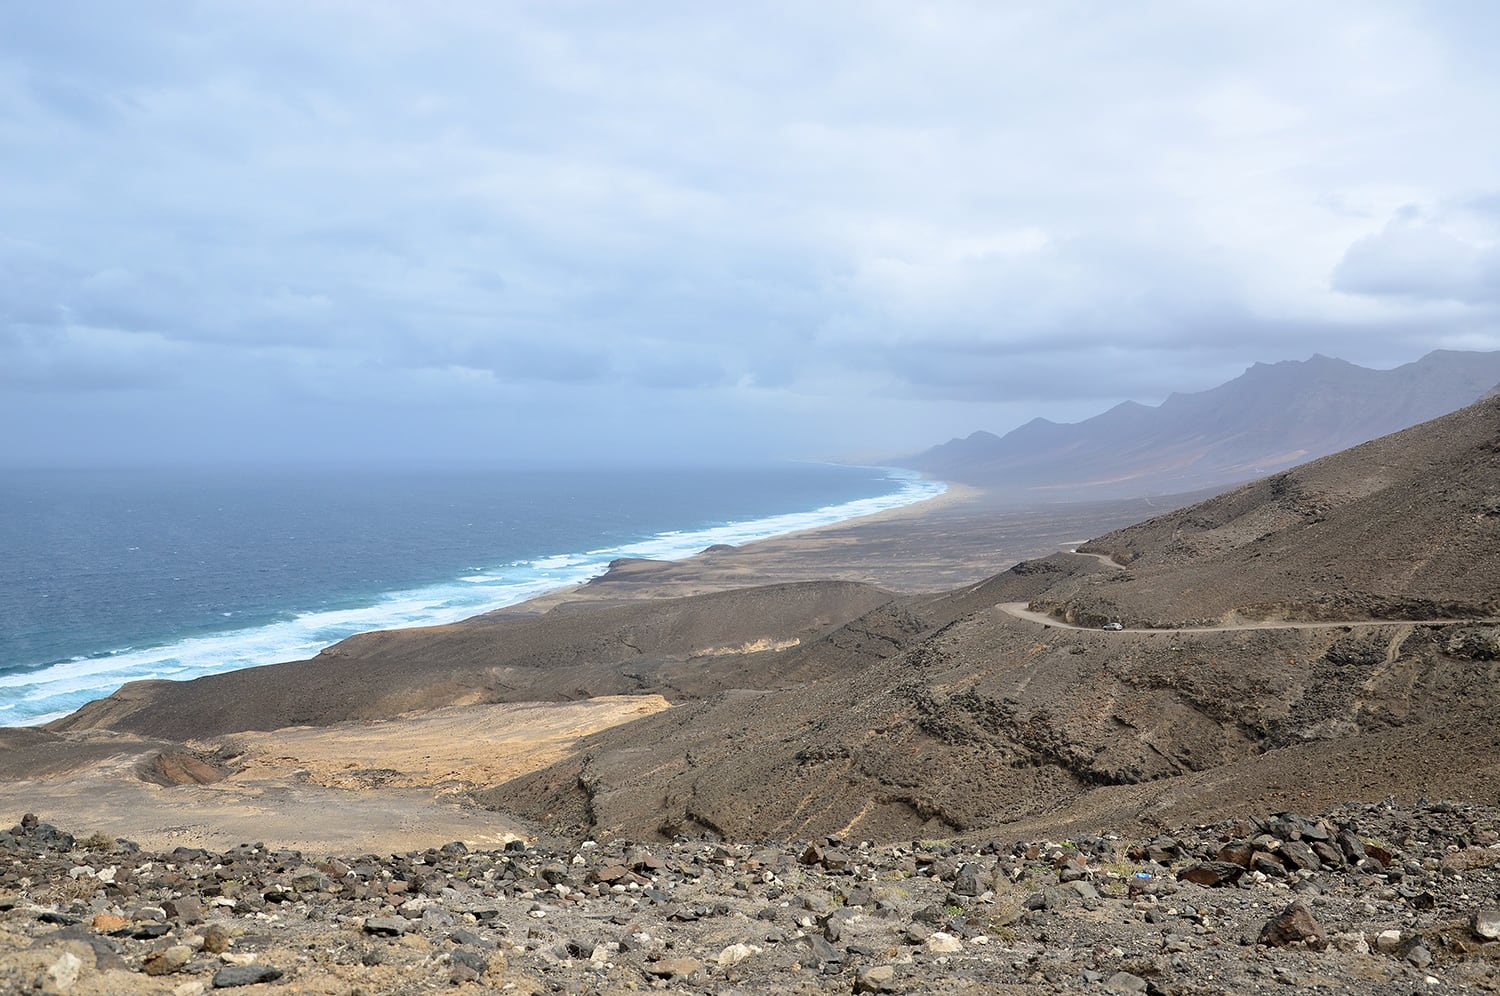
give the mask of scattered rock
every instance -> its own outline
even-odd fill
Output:
[[[690,978],[702,970],[702,963],[693,958],[674,958],[660,960],[646,965],[646,972],[650,975],[667,979],[681,979]]]
[[[404,854],[318,859],[247,843],[218,854],[190,847],[155,855],[115,845],[102,868],[46,826],[0,838],[0,990],[99,993],[147,991],[190,993],[262,983],[275,971],[286,991],[390,991],[437,992],[458,984],[482,991],[612,992],[651,987],[730,992],[944,992],[956,978],[978,991],[1261,992],[1311,989],[1375,994],[1379,973],[1440,974],[1444,985],[1485,991],[1500,955],[1500,913],[1487,898],[1500,894],[1500,866],[1474,855],[1500,842],[1500,807],[1383,806],[1345,807],[1318,821],[1282,814],[1172,832],[1142,844],[1084,835],[1066,842],[866,844],[829,840],[787,848],[677,838],[653,857],[639,844],[535,842],[501,850],[435,849]],[[1322,866],[1316,873],[1282,864],[1287,845],[1304,844]],[[1279,947],[1232,969],[1232,942]],[[1386,872],[1370,854],[1376,838],[1393,841]],[[1373,950],[1393,960],[1377,971],[1358,963]],[[1323,930],[1328,925],[1368,924],[1369,933]],[[1168,868],[1149,862],[1146,851],[1174,855]],[[1282,869],[1281,877],[1255,874],[1263,863]],[[1312,958],[1323,946],[1337,949],[1338,958]],[[1143,857],[1121,867],[1128,851]]]
[[[65,951],[48,967],[46,973],[51,982],[54,989],[59,992],[67,992],[78,980],[83,967],[83,961],[75,954]]]
[[[403,917],[397,916],[378,916],[369,918],[365,921],[363,929],[365,933],[377,936],[388,937],[398,937],[407,933],[412,928],[412,922]]]
[[[152,953],[143,958],[142,967],[147,975],[156,976],[166,975],[179,971],[188,964],[192,956],[192,949],[184,945],[174,945]]]
[[[108,933],[124,929],[130,926],[131,922],[128,918],[112,914],[105,914],[101,913],[93,918],[89,923],[93,930],[103,933]]]
[[[939,931],[928,935],[923,943],[928,951],[935,954],[948,954],[960,952],[963,946],[959,938],[945,932]]]
[[[1245,865],[1227,861],[1213,861],[1195,862],[1177,873],[1177,879],[1212,887],[1234,885],[1245,872],[1251,857],[1247,856]]]
[[[878,994],[899,992],[899,988],[895,980],[895,968],[889,964],[863,967],[856,974],[853,989],[853,993],[874,993]]]
[[[719,968],[727,968],[738,964],[758,953],[762,950],[759,946],[742,943],[737,943],[721,949],[716,960]]]
[[[1261,930],[1258,939],[1259,944],[1275,947],[1300,946],[1315,950],[1322,950],[1327,944],[1326,935],[1315,919],[1307,904],[1299,900],[1291,903],[1279,914],[1268,921]]]
[[[271,966],[251,964],[240,966],[228,966],[215,973],[212,979],[212,985],[215,989],[239,987],[274,981],[282,977],[283,973],[280,969]]]
[[[1130,994],[1147,992],[1148,984],[1144,979],[1129,972],[1119,971],[1110,976],[1105,982],[1106,989],[1115,993]]]

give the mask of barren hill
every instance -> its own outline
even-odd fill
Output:
[[[1460,411],[1100,537],[1080,549],[1112,557],[1129,568],[1108,582],[1065,594],[1070,617],[1090,623],[1118,617],[1132,623],[1229,622],[1239,619],[1425,619],[1500,615],[1500,398],[1490,398]]]
[[[1202,393],[1173,394],[1155,408],[1128,401],[1085,421],[1068,425],[1037,419],[1001,437],[983,431],[939,446],[904,462],[934,476],[1052,500],[1178,492],[1241,482],[1322,456],[1436,417],[1479,399],[1500,383],[1500,353],[1434,352],[1414,362],[1389,370],[1373,370],[1317,354],[1308,360],[1254,365],[1237,379]]]
[[[1500,628],[1492,622],[1428,624],[1426,618],[1493,616],[1500,605],[1500,534],[1494,514],[1500,487],[1500,401],[1489,400],[1448,417],[1108,536],[1084,547],[1132,560],[1125,572],[1070,553],[1028,562],[977,586],[899,604],[908,622],[880,653],[843,661],[800,688],[731,689],[596,735],[573,759],[479,795],[489,806],[600,832],[711,832],[730,837],[848,832],[875,835],[1017,832],[1019,827],[1206,818],[1260,805],[1403,794],[1484,795],[1500,788]],[[1341,617],[1346,625],[1228,628],[1199,633],[1077,630],[1017,620],[1001,607],[1021,599],[1091,622],[1142,605],[1158,620],[1274,612],[1293,619]],[[788,653],[811,657],[827,651],[816,643]]]
[[[368,633],[344,640],[312,659],[211,675],[184,682],[139,680],[47,726],[57,732],[105,729],[178,740],[212,737],[247,730],[271,730],[295,725],[324,726],[348,720],[375,719],[463,704],[532,701],[568,701],[608,695],[667,690],[672,697],[700,694],[733,677],[736,668],[766,648],[798,645],[892,600],[891,594],[869,586],[836,581],[772,586],[530,618],[496,613],[452,625]],[[779,656],[771,659],[756,680],[780,680]]]
[[[1057,552],[948,593],[906,597],[848,582],[781,585],[593,608],[574,606],[531,617],[496,615],[450,627],[356,637],[312,661],[237,672],[183,684],[139,683],[52,726],[53,731],[109,729],[171,741],[196,738],[204,751],[239,730],[311,725],[491,702],[559,701],[620,693],[664,696],[672,706],[582,737],[551,764],[472,792],[481,806],[570,833],[641,838],[688,832],[742,840],[841,833],[884,839],[1150,826],[1394,796],[1496,797],[1500,777],[1500,627],[1485,619],[1500,603],[1496,494],[1500,496],[1500,398],[1113,534],[1086,546],[1099,557]],[[1142,628],[1139,623],[1243,618],[1260,613],[1293,621],[1186,632]],[[1070,628],[1062,619],[1093,621],[1108,612],[1133,622],[1124,633]],[[1052,621],[1018,618],[1008,606],[1020,602],[1060,613]],[[1429,611],[1469,622],[1432,622]]]

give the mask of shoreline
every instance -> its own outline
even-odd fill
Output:
[[[845,520],[763,538],[737,546],[708,548],[688,557],[667,561],[643,559],[616,562],[607,573],[583,583],[549,592],[477,617],[530,616],[655,599],[690,596],[763,585],[821,581],[844,581],[868,584],[902,595],[937,593],[976,583],[1007,570],[1017,562],[1046,556],[1088,538],[1164,512],[1143,499],[1039,505],[1019,503],[1014,496],[950,482],[945,492],[928,499]]]
[[[22,689],[89,680],[90,675],[117,674],[118,680],[74,690],[98,692],[91,698],[49,712],[5,718],[0,727],[27,728],[42,726],[112,694],[125,684],[140,680],[186,681],[206,675],[310,658],[350,637],[373,632],[455,624],[579,590],[609,574],[611,562],[638,554],[659,557],[668,564],[701,556],[705,549],[721,545],[748,545],[887,515],[943,498],[955,486],[901,467],[860,467],[883,472],[894,490],[814,508],[649,535],[598,550],[554,552],[425,586],[375,593],[362,604],[339,610],[294,612],[292,619],[245,628],[191,635],[160,645],[54,662],[32,671],[0,676],[0,686]],[[440,600],[432,593],[448,587],[465,596],[493,584],[498,598],[473,604],[429,604]],[[309,617],[327,616],[334,621],[313,629],[311,636],[274,635],[277,630],[307,629]],[[554,579],[524,576],[528,566],[533,570],[554,570],[572,575]],[[848,511],[843,517],[802,526],[801,521]],[[16,696],[0,715],[24,704],[26,696]],[[272,645],[262,652],[252,648],[257,635]],[[861,513],[857,509],[903,499],[900,503]],[[216,662],[207,666],[187,662],[202,656]],[[390,606],[412,603],[419,607],[403,612]],[[923,487],[943,489],[927,496],[919,492]],[[745,533],[751,538],[736,541],[736,536]],[[791,527],[774,532],[782,523]]]
[[[325,656],[280,664],[272,676],[243,669],[177,685],[172,694],[183,719],[235,710],[276,722],[229,722],[227,734],[181,726],[163,742],[156,732],[90,725],[1,731],[0,745],[11,745],[8,783],[0,787],[0,806],[173,844],[213,845],[263,827],[260,837],[293,847],[326,847],[341,837],[364,848],[402,839],[407,846],[436,846],[455,838],[478,845],[530,827],[526,817],[462,805],[452,789],[523,777],[555,757],[538,751],[572,751],[579,738],[640,718],[637,711],[678,708],[660,694],[680,679],[665,676],[654,695],[638,695],[627,652],[651,632],[664,659],[688,658],[713,646],[731,670],[770,637],[791,645],[837,618],[859,616],[888,601],[890,593],[951,590],[1151,511],[1140,503],[1017,508],[999,495],[955,487],[926,501],[668,562],[638,562],[581,586],[459,623],[391,629],[361,637]],[[139,771],[215,762],[222,752],[232,759],[203,783],[145,784]],[[667,604],[678,596],[710,592],[712,609]],[[322,818],[352,803],[360,814],[358,827]],[[496,684],[527,690],[523,697],[495,699],[482,690]],[[557,673],[565,688],[543,688],[550,665],[573,661]],[[349,706],[349,681],[365,685],[366,706]],[[308,726],[306,718],[328,707],[343,716]],[[503,646],[492,643],[497,623],[511,635]],[[123,707],[157,692],[147,683]],[[505,774],[491,769],[501,756],[510,768]],[[790,592],[779,586],[827,581]]]

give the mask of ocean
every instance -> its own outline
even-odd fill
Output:
[[[0,725],[33,725],[57,718],[133,679],[178,679],[312,656],[337,640],[368,630],[451,622],[599,576],[618,557],[680,559],[717,543],[738,544],[904,505],[940,494],[944,486],[898,469],[786,464],[742,469],[554,470],[0,471]]]

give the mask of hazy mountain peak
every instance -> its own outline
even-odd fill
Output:
[[[1500,352],[1437,351],[1391,370],[1374,370],[1316,352],[1307,359],[1255,363],[1235,379],[1205,391],[1170,394],[1158,407],[1127,400],[1078,423],[1056,423],[1038,417],[1002,436],[980,432],[935,448],[905,463],[939,477],[1049,500],[1075,500],[1187,491],[1239,482],[1310,460],[1453,411],[1491,392],[1500,382]]]

